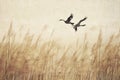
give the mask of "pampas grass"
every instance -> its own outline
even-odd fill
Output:
[[[80,44],[78,39],[76,42],[76,46],[74,49],[69,46],[64,46],[64,50],[60,49],[60,46],[57,41],[53,40],[51,40],[42,43],[41,34],[37,37],[39,38],[34,39],[34,35],[30,35],[28,31],[23,37],[21,42],[17,42],[17,33],[14,32],[12,28],[12,23],[8,31],[3,37],[0,42],[0,80],[120,80],[120,33],[119,31],[117,35],[113,34],[106,43],[103,44],[102,30],[101,29],[98,36],[98,40],[90,47],[89,48],[89,44],[87,36],[89,35],[85,34],[85,35],[83,44]]]

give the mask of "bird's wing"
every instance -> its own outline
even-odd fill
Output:
[[[70,22],[73,17],[73,14],[71,14],[67,19],[66,21]]]
[[[79,21],[79,24],[87,19],[87,17],[83,18],[83,19]]]

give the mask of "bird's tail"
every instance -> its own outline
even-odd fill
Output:
[[[72,26],[73,24],[74,26],[74,23],[70,22]]]

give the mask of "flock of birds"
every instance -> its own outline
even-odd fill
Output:
[[[82,19],[76,24],[75,24],[72,22],[71,21],[73,18],[73,14],[71,14],[66,20],[62,19],[59,20],[62,21],[63,21],[67,24],[71,24],[75,30],[76,31],[77,31],[77,27],[83,26],[82,27],[86,26],[86,24],[81,25],[81,21],[82,23],[84,21],[88,18],[86,17]]]

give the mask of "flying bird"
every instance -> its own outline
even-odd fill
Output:
[[[75,30],[76,31],[77,31],[77,27],[83,26],[83,27],[87,25],[85,24],[81,25],[81,21],[82,23],[84,21],[88,18],[86,17],[84,18],[78,22],[78,23],[73,26],[73,27]]]
[[[75,24],[70,21],[73,19],[73,14],[72,14],[66,19],[68,20],[61,19],[58,21],[63,21],[67,24],[69,24],[73,25]]]

